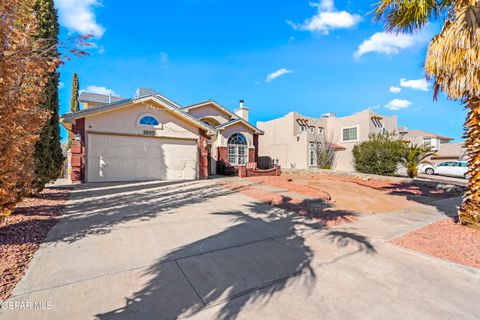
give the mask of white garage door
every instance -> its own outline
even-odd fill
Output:
[[[126,181],[159,180],[174,180],[197,179],[197,150],[196,141],[190,140],[137,137],[93,134],[88,134],[87,182]]]

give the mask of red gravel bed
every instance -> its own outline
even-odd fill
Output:
[[[331,199],[330,195],[326,192],[322,190],[312,187],[295,183],[290,179],[286,177],[276,177],[266,176],[264,177],[250,177],[246,179],[250,181],[262,183],[268,185],[288,190],[288,191],[301,194],[315,198],[324,199],[330,200]]]
[[[316,178],[320,179],[324,179],[354,183],[363,186],[379,190],[388,192],[393,195],[402,195],[407,196],[422,197],[445,198],[455,196],[443,190],[438,190],[432,187],[413,185],[411,184],[388,180],[374,179],[364,179],[359,177],[351,176],[322,175],[321,175]]]
[[[392,241],[394,244],[456,263],[476,268],[480,268],[480,230],[456,224],[453,219],[448,218],[415,231],[407,235]]]
[[[19,281],[25,272],[34,254],[45,238],[50,229],[56,224],[58,215],[60,214],[69,195],[71,189],[49,188],[41,192],[38,196],[22,200],[17,206],[12,215],[4,218],[0,223],[0,301],[4,301],[8,297],[18,281]]]
[[[318,207],[309,205],[300,199],[291,199],[275,193],[266,191],[253,187],[235,183],[224,182],[220,184],[227,188],[238,192],[252,198],[271,205],[294,212],[298,215],[317,220],[319,222],[327,226],[348,222],[353,222],[357,220],[356,216],[340,211],[330,210],[327,208]],[[321,198],[326,202],[329,200],[326,198]]]

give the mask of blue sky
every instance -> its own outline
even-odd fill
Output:
[[[242,98],[250,109],[251,122],[269,120],[295,110],[307,116],[319,116],[323,113],[333,111],[340,116],[349,115],[369,107],[384,115],[398,114],[400,125],[407,125],[413,129],[423,129],[461,140],[465,112],[459,102],[448,101],[442,95],[437,102],[432,101],[432,89],[425,84],[422,66],[428,41],[439,28],[433,24],[419,34],[411,35],[385,34],[380,24],[372,23],[371,11],[376,0],[358,1],[322,0],[316,4],[307,1],[195,0],[153,1],[138,0],[133,2],[106,0],[56,0],[61,26],[61,38],[76,34],[94,34],[94,47],[89,49],[90,55],[82,58],[74,58],[60,68],[62,84],[60,90],[61,114],[69,111],[72,72],[78,72],[81,89],[100,92],[108,92],[125,97],[132,97],[139,86],[152,88],[183,105],[213,99],[231,109],[235,109]]]

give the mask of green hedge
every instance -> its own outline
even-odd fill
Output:
[[[361,143],[353,147],[354,164],[355,170],[362,173],[382,175],[390,176],[395,175],[401,158],[401,151],[404,144],[401,140],[397,139],[395,133],[387,133],[383,134],[375,134],[370,136],[370,140]]]

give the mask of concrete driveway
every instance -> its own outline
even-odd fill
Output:
[[[480,313],[480,280],[478,270],[467,269],[394,246],[386,241],[442,218],[455,209],[458,199],[439,201],[398,212],[360,216],[358,222],[331,228],[314,221],[305,220],[281,209],[264,204],[218,185],[216,180],[203,181],[81,185],[74,191],[64,216],[50,232],[46,242],[37,252],[28,271],[7,302],[16,311],[4,306],[0,319],[172,319],[186,317],[198,319],[397,319],[419,318],[442,319],[476,319]]]

